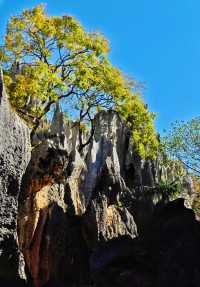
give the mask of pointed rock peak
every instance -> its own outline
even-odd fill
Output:
[[[112,110],[108,110],[106,111],[104,110],[100,112],[95,116],[95,132],[94,136],[97,142],[103,136],[108,138],[112,138],[116,135],[117,131],[122,130],[125,128],[125,125],[119,114],[116,111]]]
[[[57,102],[55,108],[54,115],[53,116],[52,123],[56,121],[56,123],[59,119],[63,117],[63,115],[59,102]]]
[[[3,96],[3,91],[4,87],[3,80],[3,72],[1,66],[0,69],[0,103]]]
[[[56,103],[55,114],[60,114],[61,112],[61,110],[59,102]]]
[[[63,133],[64,131],[64,115],[62,111],[59,103],[56,103],[56,106],[53,117],[50,129],[52,134],[56,135],[57,134],[59,135]]]

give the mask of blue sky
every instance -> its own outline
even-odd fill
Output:
[[[54,15],[70,14],[79,19],[86,29],[91,31],[98,30],[104,33],[110,42],[111,48],[110,58],[113,64],[117,66],[134,78],[142,82],[145,82],[146,88],[143,96],[150,110],[159,113],[155,124],[160,133],[164,128],[168,128],[171,122],[175,120],[186,120],[199,115],[200,109],[200,9],[200,0],[194,0],[103,0],[99,1],[91,0],[51,0],[41,1],[47,4],[47,13]],[[35,6],[41,2],[36,0],[0,0],[0,36],[2,37],[5,31],[6,23],[10,16],[20,12],[22,9]]]

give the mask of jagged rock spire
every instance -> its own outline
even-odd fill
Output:
[[[57,101],[55,111],[53,117],[50,129],[52,134],[57,135],[59,135],[63,133],[64,129],[64,116],[59,103]]]
[[[0,103],[1,101],[1,100],[3,92],[4,85],[3,82],[3,72],[1,66],[0,69]]]
[[[57,102],[53,117],[50,128],[50,134],[55,137],[55,135],[58,139],[58,143],[62,145],[63,147],[65,144],[65,130],[64,119],[64,115],[61,109],[59,102]]]

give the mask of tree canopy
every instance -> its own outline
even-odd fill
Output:
[[[135,144],[136,142],[136,148],[139,154],[143,158],[152,158],[157,155],[158,149],[158,137],[155,131],[154,124],[155,113],[150,113],[145,105],[141,99],[139,94],[136,93],[130,97],[126,97],[119,105],[117,109],[122,116],[125,120],[132,133],[132,139]]]
[[[0,61],[4,71],[4,77],[11,104],[16,108],[17,112],[32,124],[33,132],[37,129],[42,118],[46,116],[54,104],[59,101],[63,107],[67,107],[71,114],[79,119],[80,127],[82,122],[87,121],[92,122],[94,114],[101,109],[114,109],[119,111],[130,124],[130,119],[134,121],[131,125],[136,146],[141,155],[145,154],[142,146],[153,147],[153,151],[158,146],[155,140],[155,131],[153,127],[153,119],[150,112],[146,108],[139,94],[132,92],[136,82],[123,75],[122,72],[111,64],[108,58],[109,48],[109,43],[101,33],[87,32],[77,20],[70,16],[50,16],[46,14],[44,5],[39,5],[32,9],[25,10],[19,15],[11,17],[10,21],[8,22],[4,45],[0,49]],[[144,137],[141,130],[145,130]]]
[[[177,159],[182,162],[189,171],[193,173],[199,177],[200,175],[200,117],[196,117],[186,122],[175,122],[170,129],[167,134],[163,139],[163,144],[167,153],[172,157]]]

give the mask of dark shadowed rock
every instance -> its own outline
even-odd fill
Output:
[[[165,287],[169,286],[178,287],[198,287],[200,278],[200,265],[199,261],[200,247],[200,224],[195,219],[193,211],[184,207],[184,200],[180,199],[169,203],[162,208],[156,209],[149,228],[143,236],[133,240],[121,237],[117,240],[108,242],[95,251],[91,257],[90,263],[93,281],[93,286],[100,287],[106,286],[149,287]]]
[[[130,135],[130,131],[117,113],[113,111],[101,111],[94,119],[94,135],[91,141],[79,152],[78,122],[67,122],[58,104],[50,127],[46,130],[38,130],[33,138],[34,147],[30,153],[29,129],[11,108],[6,97],[1,77],[0,86],[0,232],[0,284],[7,286],[24,286],[23,278],[27,277],[28,284],[38,287],[44,286],[99,287],[115,286],[154,287],[176,286],[187,287],[199,287],[199,265],[198,261],[200,236],[199,223],[195,220],[194,213],[185,207],[183,198],[169,203],[173,197],[170,190],[162,189],[158,184],[160,179],[174,180],[173,170],[177,167],[160,167],[159,161],[143,160],[136,154]],[[193,191],[190,179],[184,175],[181,180],[186,182],[182,195],[190,201]],[[83,142],[87,141],[89,133],[85,133]],[[24,270],[24,258],[26,269],[26,276]]]
[[[21,179],[30,158],[30,150],[29,129],[17,115],[13,111],[8,102],[3,85],[2,73],[1,75],[0,82],[0,208],[0,280],[9,280],[16,283],[17,277],[24,277],[23,264],[23,258],[20,253],[17,241],[17,220],[18,198],[20,189]]]

